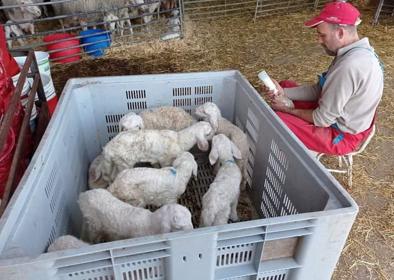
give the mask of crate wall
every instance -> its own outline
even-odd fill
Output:
[[[357,212],[357,206],[351,198],[322,166],[311,158],[297,139],[279,122],[278,118],[239,72],[235,71],[75,79],[68,82],[42,143],[0,223],[0,273],[13,280],[22,275],[29,275],[29,279],[52,279],[56,276],[60,279],[136,279],[141,280],[150,279],[192,280],[205,279],[329,279],[337,261]],[[249,196],[258,215],[255,219],[219,226],[98,244],[79,249],[43,254],[50,242],[60,235],[69,234],[79,236],[81,229],[81,215],[76,201],[80,192],[86,190],[88,164],[101,152],[101,148],[116,134],[114,127],[119,116],[130,110],[128,104],[145,104],[137,110],[164,105],[177,105],[190,111],[201,103],[201,98],[215,102],[220,108],[224,117],[238,124],[245,131],[251,144],[251,155],[249,159]],[[206,187],[212,177],[209,173],[200,177],[202,181],[191,186],[196,189],[195,196],[202,195],[201,187]],[[208,172],[202,168],[199,172]]]

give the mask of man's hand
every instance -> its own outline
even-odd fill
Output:
[[[273,109],[278,111],[287,112],[287,109],[295,108],[293,103],[285,94],[283,89],[276,80],[272,79],[277,89],[277,91],[275,94],[273,90],[269,90],[265,85],[261,85],[260,87],[261,91],[265,93],[271,103]]]
[[[275,94],[273,90],[270,90],[263,84],[260,85],[260,91],[264,93],[266,93],[265,94],[271,102],[272,102],[280,96],[285,96],[283,88],[282,88],[276,80],[272,79],[278,91]]]
[[[287,113],[291,113],[291,110],[293,110],[293,107],[289,107],[287,103],[286,105],[282,100],[275,100],[271,102],[271,106],[273,110]]]

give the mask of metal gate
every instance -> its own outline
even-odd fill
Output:
[[[0,6],[1,17],[6,33],[9,49],[16,50],[30,48],[47,51],[50,55],[50,61],[64,63],[76,61],[83,56],[98,57],[104,54],[106,48],[119,45],[123,43],[128,44],[160,39],[165,40],[182,37],[182,6],[180,0],[51,0],[2,0],[2,6]]]
[[[309,8],[319,8],[330,0],[256,0],[184,0],[184,14],[193,20],[204,20],[214,18],[240,15],[244,14],[249,15],[255,19],[266,16],[283,14],[291,12],[300,11]]]

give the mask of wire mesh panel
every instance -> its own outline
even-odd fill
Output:
[[[324,5],[326,3],[331,1],[327,0],[311,0],[307,1],[303,0],[289,0],[285,1],[269,0],[257,0],[255,10],[255,19],[261,17],[273,15],[277,15],[292,12],[301,11],[307,8],[318,8]]]
[[[207,19],[221,17],[239,15],[244,14],[252,16],[255,10],[255,6],[256,4],[255,0],[184,0],[184,9],[185,13],[189,18],[194,20],[203,19]]]
[[[180,0],[113,0],[109,1],[101,0],[54,0],[50,1],[36,0],[3,0],[0,9],[1,15],[0,19],[4,27],[9,48],[15,50],[27,48],[38,50],[48,51],[51,61],[63,63],[78,61],[82,56],[95,57],[102,56],[107,48],[124,43],[135,43],[159,39],[164,40],[181,37],[182,31],[182,12]]]
[[[281,14],[295,11],[299,11],[305,8],[317,8],[330,1],[328,0],[276,0],[256,0],[258,1],[250,0],[184,0],[184,14],[188,16],[190,19],[199,20],[238,15],[249,15],[254,18],[277,14]]]
[[[377,5],[373,21],[373,24],[377,24],[379,20],[380,15],[382,15],[394,17],[394,0],[389,0],[383,1],[385,0],[380,0],[378,4]]]

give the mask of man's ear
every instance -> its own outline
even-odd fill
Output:
[[[345,29],[341,27],[337,29],[338,35],[338,37],[341,41],[344,37],[345,35]]]

